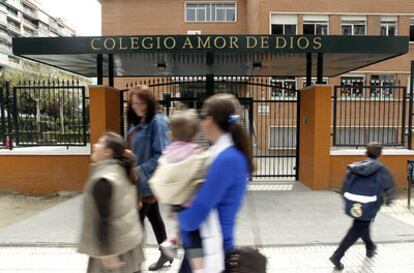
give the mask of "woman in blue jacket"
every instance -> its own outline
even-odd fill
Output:
[[[218,221],[222,235],[222,249],[226,254],[233,249],[235,220],[242,202],[253,167],[250,142],[245,129],[237,122],[239,118],[238,111],[240,106],[236,98],[230,94],[218,94],[206,100],[203,106],[203,116],[202,126],[205,136],[213,145],[210,149],[212,156],[212,161],[208,171],[206,179],[195,197],[191,206],[179,214],[178,218],[183,237],[184,248],[187,243],[191,244],[191,239],[188,235],[193,231],[199,229],[203,240],[203,248],[209,244],[207,239],[203,237],[203,225],[211,215],[218,215]],[[204,255],[205,272],[214,273],[218,270],[224,271],[224,259],[213,262],[222,263],[221,267],[216,265],[214,270],[208,270],[210,265],[206,257],[212,253],[208,250]],[[185,256],[180,273],[191,273],[191,268]]]
[[[142,206],[140,210],[140,219],[142,224],[147,216],[151,224],[158,243],[160,244],[167,239],[165,226],[159,210],[158,203],[151,190],[148,183],[157,166],[159,158],[165,148],[170,142],[167,134],[169,130],[169,123],[167,117],[157,112],[158,106],[151,90],[145,86],[133,87],[129,92],[128,119],[130,126],[128,134],[128,142],[132,151],[137,157],[137,167],[139,192],[142,193]],[[161,254],[159,260],[149,267],[149,271],[157,271],[167,262],[173,263],[171,259]]]

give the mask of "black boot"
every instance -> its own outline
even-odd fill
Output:
[[[162,253],[161,254],[158,260],[158,261],[149,266],[149,271],[156,271],[162,268],[163,267],[165,263],[169,262],[170,266],[172,264],[173,260],[173,259],[168,257]]]
[[[374,244],[370,249],[366,249],[366,255],[369,259],[370,258],[374,257],[377,253],[377,246]]]
[[[338,258],[334,255],[329,258],[329,259],[334,265],[336,270],[340,270],[339,271],[344,269],[344,265],[341,263],[339,258]]]

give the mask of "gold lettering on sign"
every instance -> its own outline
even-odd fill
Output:
[[[192,49],[194,48],[190,39],[190,37],[187,37],[185,40],[185,41],[182,48],[185,49],[187,48]]]
[[[157,36],[159,37],[156,37],[156,49],[161,49],[161,37]]]
[[[269,47],[269,43],[268,45],[269,40],[268,42],[268,37],[266,36],[261,36],[261,47],[259,48],[264,49],[270,48]]]
[[[152,39],[151,37],[146,37],[142,39],[142,47],[145,49],[151,49],[153,48],[153,44]],[[148,41],[150,42],[147,42]]]
[[[236,36],[230,36],[230,46],[231,50],[233,48],[239,48],[238,43],[238,37]]]
[[[294,41],[295,37],[291,36],[293,37],[290,37],[290,47],[288,48],[293,49],[294,47]]]
[[[198,40],[198,44],[197,48],[201,49],[202,48],[206,48],[210,49],[211,47],[211,38],[210,36],[205,39],[205,41],[203,41],[202,37],[198,36],[197,38]]]
[[[138,49],[139,47],[139,41],[138,37],[131,37],[130,40],[130,45],[131,49]]]
[[[123,38],[121,37],[120,36],[119,41],[120,46],[119,49],[122,50],[126,50],[127,48],[127,46],[123,44]]]
[[[214,44],[215,48],[220,49],[221,49],[225,48],[227,43],[226,44],[226,39],[223,37],[221,36],[219,36],[214,39]],[[219,44],[219,40],[221,40],[221,45]]]
[[[247,48],[250,49],[256,47],[258,42],[256,37],[251,36],[247,36],[246,38],[247,44]],[[253,45],[252,43],[253,41]]]
[[[315,37],[313,40],[314,45],[313,48],[314,49],[316,50],[321,48],[322,46],[322,41],[321,37]]]
[[[305,49],[309,48],[310,42],[308,38],[304,37],[300,37],[297,41],[298,48],[301,49]],[[303,45],[302,46],[302,41],[305,41],[305,44]]]
[[[276,47],[277,49],[281,49],[286,48],[287,44],[287,40],[283,37],[276,37]]]
[[[99,42],[99,44],[101,43],[101,39],[99,38],[94,38],[93,40],[92,38],[91,44],[91,48],[94,50],[100,50],[102,49],[100,45],[99,48],[96,44],[96,42]]]
[[[163,44],[166,49],[172,49],[176,47],[176,40],[172,37],[170,36],[165,38]]]
[[[114,50],[116,46],[116,43],[114,39],[112,38],[108,38],[104,40],[104,48],[107,50]],[[110,47],[108,44],[108,42],[111,42],[112,44]]]

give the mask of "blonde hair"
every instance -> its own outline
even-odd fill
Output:
[[[188,109],[186,110],[181,110],[176,112],[172,114],[171,119],[171,129],[172,137],[173,141],[177,141],[192,142],[197,133],[198,125],[198,119],[196,111],[192,109]]]

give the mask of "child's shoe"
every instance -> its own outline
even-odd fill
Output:
[[[172,259],[177,258],[178,247],[177,242],[175,239],[169,239],[160,244],[160,250],[163,254]]]

